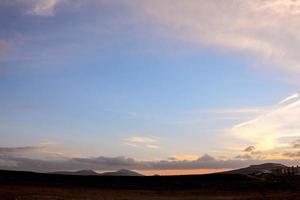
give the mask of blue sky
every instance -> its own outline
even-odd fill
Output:
[[[219,160],[236,160],[250,153],[242,151],[248,146],[253,145],[261,152],[259,158],[253,151],[250,159],[256,162],[270,159],[293,160],[296,156],[284,157],[283,153],[298,153],[297,149],[290,147],[298,138],[298,127],[296,118],[300,114],[298,106],[287,113],[278,114],[277,109],[286,110],[298,102],[298,58],[294,53],[298,48],[290,44],[299,42],[296,29],[299,24],[297,20],[293,21],[294,29],[282,30],[282,38],[271,32],[265,23],[256,24],[256,18],[262,17],[263,21],[272,23],[274,31],[283,25],[285,18],[298,16],[286,10],[286,5],[282,2],[271,4],[246,4],[244,8],[255,16],[240,13],[242,8],[233,1],[220,12],[221,4],[203,1],[201,5],[194,1],[181,2],[177,0],[171,8],[169,2],[149,1],[136,2],[132,1],[77,1],[72,3],[67,0],[4,1],[0,3],[0,109],[0,144],[3,148],[36,147],[10,156],[15,159],[19,157],[49,159],[67,159],[75,157],[93,158],[99,156],[114,157],[123,156],[141,160],[153,161],[172,158],[179,160],[192,160],[207,154]],[[273,12],[280,12],[282,16],[270,22]],[[239,124],[254,121],[256,123],[240,128]],[[276,104],[294,93],[293,97],[282,104]],[[299,5],[289,2],[293,11],[298,9]],[[278,120],[290,115],[288,120]],[[280,130],[287,134],[278,136]],[[270,128],[269,123],[279,125]],[[232,14],[232,9],[236,9],[236,15]],[[280,155],[270,156],[279,151]],[[255,142],[261,139],[266,143]],[[224,20],[215,20],[222,16]],[[263,15],[261,9],[268,13]],[[195,5],[199,10],[194,12]],[[217,15],[213,17],[209,11]],[[227,28],[231,24],[232,30]]]

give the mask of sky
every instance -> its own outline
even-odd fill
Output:
[[[268,162],[278,162],[288,165],[300,165],[300,56],[300,0],[260,0],[246,1],[228,0],[224,1],[212,0],[114,0],[0,0],[0,168],[4,169],[48,172],[49,171],[89,169],[104,171],[126,168],[150,174],[181,174],[215,172]]]

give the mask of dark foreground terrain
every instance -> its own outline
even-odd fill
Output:
[[[238,174],[220,174],[202,175],[180,176],[144,176],[140,177],[112,176],[82,176],[66,175],[44,174],[25,172],[0,171],[0,200],[62,200],[66,199],[79,200],[163,200],[173,199],[180,200],[191,200],[195,199],[202,200],[224,200],[234,199],[247,200],[254,199],[269,200],[293,200],[300,199],[300,176],[272,176],[261,178]]]

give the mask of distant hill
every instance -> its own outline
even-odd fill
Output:
[[[78,171],[63,171],[51,172],[50,174],[68,175],[75,175],[90,176],[94,176],[99,175],[98,173],[92,170],[80,170]]]
[[[273,172],[279,169],[286,168],[288,167],[282,164],[276,163],[263,163],[265,164],[255,165],[250,165],[249,167],[237,169],[235,170],[225,172],[223,173],[230,174],[241,174],[248,175],[255,174],[263,172]]]
[[[105,176],[143,176],[143,175],[134,171],[129,170],[125,169],[123,169],[113,172],[106,172],[98,175]]]
[[[203,175],[159,176],[128,176],[129,170],[120,170],[122,175],[110,174],[106,176],[101,175],[92,176],[86,175],[69,175],[57,174],[41,173],[21,171],[16,171],[0,170],[0,193],[2,185],[26,185],[49,186],[70,187],[68,186],[77,187],[90,187],[120,189],[139,189],[144,190],[155,189],[164,189],[168,190],[173,189],[179,190],[186,189],[197,189],[201,188],[206,190],[208,189],[223,190],[235,188],[233,190],[246,189],[251,188],[251,191],[257,185],[261,183],[261,180],[246,175],[238,174],[209,174]],[[2,195],[0,199],[2,200]]]
[[[144,176],[141,174],[137,173],[137,172],[125,169],[120,169],[122,170],[114,171],[110,172],[98,173],[92,170],[88,170],[70,171],[63,171],[51,172],[51,174],[68,175],[73,175],[90,176]]]

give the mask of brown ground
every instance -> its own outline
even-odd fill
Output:
[[[278,176],[254,177],[246,175],[234,174],[218,174],[202,175],[180,176],[148,176],[143,177],[101,176],[83,176],[61,175],[0,170],[0,200],[173,200],[269,200],[300,200],[300,176]]]
[[[82,187],[76,187],[40,186],[32,186],[0,185],[0,199],[3,200],[168,200],[172,199],[177,200],[295,200],[300,199],[300,193],[292,192],[234,192],[236,191],[228,192],[212,191],[190,190],[159,191],[155,190],[150,191],[142,190],[109,189]]]

